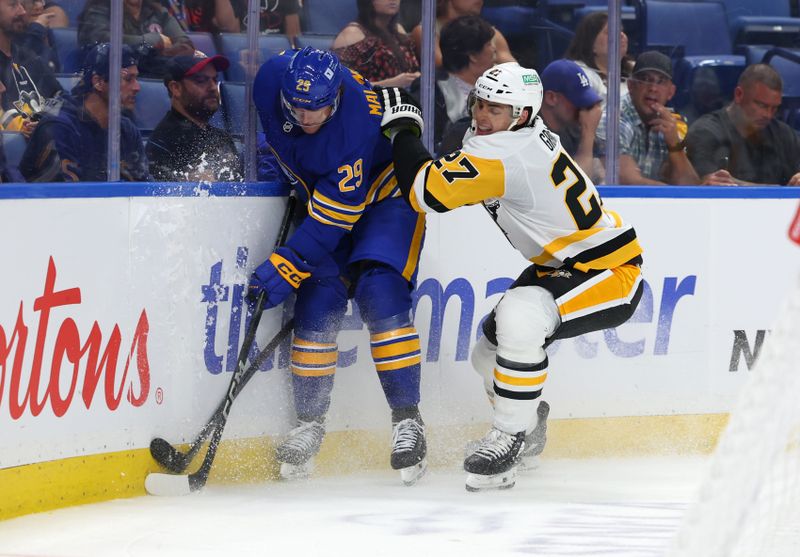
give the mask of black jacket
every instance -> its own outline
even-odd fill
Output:
[[[232,137],[228,132],[212,126],[200,127],[172,108],[165,116],[150,136],[146,149],[146,153],[150,164],[150,171],[154,179],[162,181],[242,181],[243,177],[241,160]]]

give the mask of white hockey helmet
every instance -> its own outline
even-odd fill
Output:
[[[528,119],[522,126],[529,126],[541,108],[543,96],[543,88],[541,80],[537,72],[533,69],[525,68],[514,62],[508,62],[494,66],[483,73],[476,82],[472,95],[488,102],[508,105],[512,107],[513,128],[524,108],[530,107],[531,111]]]

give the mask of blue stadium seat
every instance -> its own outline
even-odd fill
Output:
[[[6,158],[7,167],[17,169],[20,163],[26,148],[27,144],[26,140],[21,132],[1,131],[2,135],[3,147]]]
[[[167,90],[162,80],[150,79],[138,79],[141,86],[141,90],[138,94],[136,100],[136,106],[134,112],[135,123],[145,137],[149,135],[163,118],[170,108],[171,104]]]
[[[307,32],[317,34],[337,34],[350,22],[356,20],[358,13],[356,0],[303,0],[303,29]]]
[[[225,82],[220,84],[220,88],[222,103],[222,111],[224,115],[225,123],[225,127],[234,137],[241,137],[244,135],[245,123],[245,111],[246,107],[245,88],[244,83]],[[257,117],[257,131],[263,131],[260,120]]]
[[[217,54],[217,48],[212,34],[204,32],[188,32],[187,35],[191,40],[194,45],[195,49],[200,51],[210,57]]]
[[[785,46],[797,45],[800,34],[800,18],[792,17],[790,0],[723,0],[727,10],[730,32],[735,44],[767,44]]]
[[[771,65],[781,76],[783,80],[783,92],[782,103],[779,117],[800,132],[800,50],[792,50],[780,48],[775,48],[768,51],[764,57],[763,62]]]
[[[641,50],[660,50],[673,59],[673,80],[677,89],[672,105],[679,110],[689,102],[692,85],[697,68],[713,68],[719,80],[720,91],[724,98],[729,99],[739,75],[746,65],[745,56],[733,54],[733,44],[727,31],[727,16],[725,7],[720,1],[664,0],[636,0],[637,20],[640,26]]]
[[[74,73],[79,71],[82,64],[82,51],[78,44],[76,28],[52,28],[54,36],[54,45],[58,53],[61,64],[61,71],[64,73]]]
[[[228,81],[244,82],[246,77],[244,65],[246,61],[247,45],[248,40],[246,34],[223,33],[219,35],[220,53],[229,58],[231,64],[226,73]],[[285,50],[291,49],[291,44],[285,35],[266,35],[258,37],[259,58],[257,68],[269,58]]]
[[[587,15],[596,11],[608,11],[608,0],[540,0],[537,8],[541,16],[570,29],[574,29],[579,21]],[[623,26],[629,35],[634,31],[632,26],[636,16],[634,7],[626,0],[621,0],[621,15]]]
[[[337,35],[309,34],[304,34],[297,37],[296,42],[299,48],[310,46],[322,50],[330,50]]]

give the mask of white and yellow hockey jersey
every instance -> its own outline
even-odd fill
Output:
[[[564,265],[583,271],[614,268],[640,258],[642,251],[633,226],[624,223],[619,215],[605,208],[593,183],[562,148],[558,137],[537,117],[532,127],[482,136],[467,134],[462,149],[425,164],[417,174],[408,200],[418,212],[445,212],[461,206],[482,202],[513,246],[534,264],[556,268]]]

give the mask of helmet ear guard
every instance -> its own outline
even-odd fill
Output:
[[[296,125],[300,125],[295,113],[295,109],[301,109],[315,111],[330,106],[332,107],[331,113],[325,121],[329,121],[338,108],[342,81],[343,69],[337,57],[332,53],[309,47],[305,47],[294,54],[283,76],[280,96],[283,113],[287,120]]]

